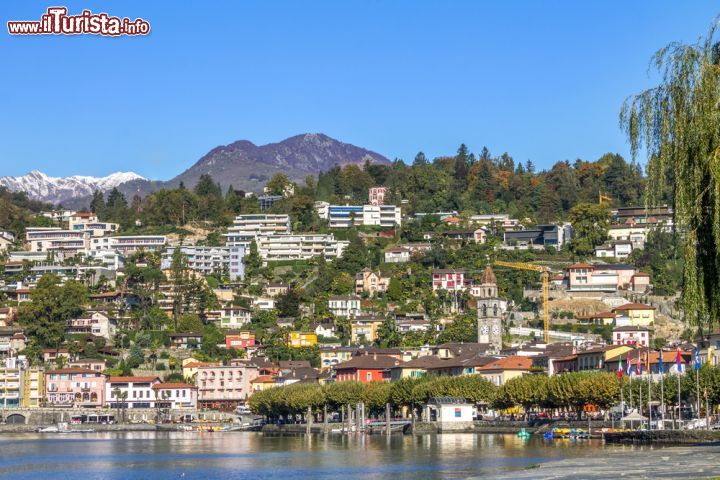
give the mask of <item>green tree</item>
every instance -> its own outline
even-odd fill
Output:
[[[259,254],[257,244],[255,240],[253,239],[250,244],[248,251],[244,258],[246,276],[250,278],[254,277],[262,266],[262,259]]]
[[[88,299],[87,289],[79,282],[70,280],[61,285],[59,278],[53,274],[47,274],[40,279],[36,287],[30,294],[30,301],[22,304],[18,312],[18,321],[24,327],[26,335],[43,346],[52,347],[58,347],[64,337],[65,329],[69,320],[80,316]]]
[[[654,206],[669,190],[674,212],[675,225],[678,231],[686,232],[683,255],[685,260],[681,304],[687,323],[708,328],[717,324],[720,312],[720,221],[720,170],[717,165],[720,148],[720,138],[717,134],[717,106],[720,101],[720,51],[717,38],[718,21],[715,21],[705,37],[691,45],[673,43],[658,51],[651,62],[658,69],[661,79],[658,85],[628,99],[620,111],[621,125],[630,141],[634,159],[643,146],[648,156],[648,175],[647,204]]]
[[[572,225],[574,232],[570,244],[571,251],[581,257],[586,257],[594,254],[594,248],[602,243],[606,240],[610,218],[610,212],[607,206],[587,203],[579,203],[569,211],[569,219]]]

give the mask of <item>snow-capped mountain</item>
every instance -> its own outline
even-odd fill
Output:
[[[147,180],[143,177],[133,172],[118,172],[104,177],[82,176],[58,177],[51,177],[37,170],[34,170],[25,175],[16,177],[8,176],[0,177],[0,185],[7,187],[10,191],[22,191],[27,193],[30,198],[54,204],[58,204],[68,200],[91,195],[97,190],[105,192],[126,183],[138,180]]]

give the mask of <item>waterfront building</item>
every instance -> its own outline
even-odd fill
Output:
[[[37,408],[43,406],[45,395],[45,370],[41,367],[28,367],[22,371],[22,372],[21,407],[26,408]]]
[[[160,408],[177,409],[197,409],[198,401],[198,387],[185,383],[171,383],[156,383],[151,387],[154,393],[155,403],[156,407]]]
[[[160,383],[160,379],[155,376],[128,376],[124,377],[110,377],[105,384],[105,391],[106,405],[112,408],[154,408],[156,400],[154,386]]]
[[[27,360],[23,357],[9,357],[0,361],[0,408],[20,408],[24,384],[22,376],[23,371],[27,366]]]
[[[105,404],[105,392],[106,376],[99,372],[83,368],[65,368],[61,369],[50,370],[45,373],[46,396],[46,405],[54,407],[99,408]]]
[[[258,366],[246,361],[243,365],[223,366],[202,366],[197,368],[196,383],[198,390],[198,408],[213,409],[224,411],[232,411],[238,406],[243,405],[252,392],[251,382],[258,376]]]

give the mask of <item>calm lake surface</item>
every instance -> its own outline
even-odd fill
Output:
[[[389,438],[382,436],[265,436],[259,433],[239,432],[215,433],[172,433],[134,432],[124,433],[19,434],[0,436],[0,478],[25,479],[203,479],[211,478],[234,479],[297,479],[304,478],[337,479],[361,478],[378,479],[443,479],[490,478],[536,468],[541,464],[564,459],[578,460],[630,451],[631,447],[603,446],[600,441],[546,440],[538,436],[525,440],[512,435],[447,434],[421,437],[394,435]]]

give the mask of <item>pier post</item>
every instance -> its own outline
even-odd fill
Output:
[[[386,435],[390,436],[391,432],[391,420],[390,403],[386,403],[385,413],[386,425]]]
[[[312,408],[311,406],[308,406],[307,410],[306,419],[306,434],[310,436],[312,424],[313,419]]]

